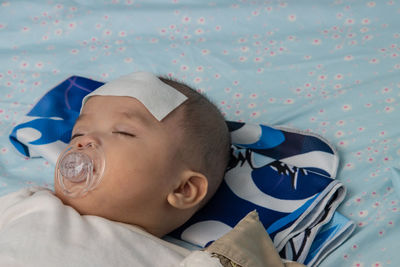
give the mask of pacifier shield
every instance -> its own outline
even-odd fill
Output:
[[[70,197],[82,197],[88,192],[94,189],[102,180],[105,167],[105,159],[103,151],[99,146],[91,144],[84,147],[80,147],[68,146],[60,156],[57,162],[56,169],[56,179],[64,194]]]

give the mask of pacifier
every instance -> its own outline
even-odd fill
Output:
[[[97,187],[97,186],[102,180],[105,167],[105,158],[104,153],[100,146],[93,143],[90,143],[83,147],[69,146],[63,151],[58,160],[56,166],[56,178],[64,194],[70,197],[83,197],[90,191]]]

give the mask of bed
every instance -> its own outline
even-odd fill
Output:
[[[323,260],[319,266],[396,266],[400,261],[396,245],[399,234],[400,160],[400,129],[397,124],[400,118],[400,57],[399,4],[395,1],[244,1],[136,1],[124,0],[102,1],[79,0],[75,1],[4,1],[0,3],[0,57],[2,64],[0,71],[0,195],[33,185],[52,187],[54,166],[48,159],[21,157],[9,140],[10,133],[47,91],[69,77],[76,75],[104,82],[130,72],[143,70],[173,77],[191,84],[210,97],[230,121],[289,127],[322,136],[336,147],[340,161],[335,178],[347,188],[347,195],[337,210],[357,225],[350,237]]]

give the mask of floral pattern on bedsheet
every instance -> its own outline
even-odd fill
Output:
[[[132,71],[144,70],[172,76],[185,81],[199,88],[213,99],[230,120],[289,126],[320,134],[332,142],[338,149],[341,160],[337,177],[348,189],[347,197],[339,209],[342,214],[357,222],[357,229],[351,238],[325,259],[319,266],[395,266],[400,263],[400,255],[397,251],[400,217],[399,199],[400,195],[400,129],[398,125],[400,117],[400,46],[399,15],[400,5],[399,1],[344,0],[304,1],[286,0],[253,1],[247,0],[235,1],[145,0],[71,1],[28,1],[16,0],[0,2],[0,144],[0,193],[4,194],[34,184],[52,187],[53,164],[41,159],[27,160],[17,155],[8,141],[8,134],[44,93],[69,76],[78,75],[106,81]]]

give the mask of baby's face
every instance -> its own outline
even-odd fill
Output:
[[[56,194],[64,203],[73,207],[82,214],[101,216],[113,220],[133,224],[140,226],[146,223],[139,220],[147,214],[153,213],[167,205],[166,199],[168,192],[176,186],[178,174],[181,170],[178,149],[180,137],[175,125],[177,116],[168,116],[161,123],[146,109],[142,103],[132,97],[106,96],[92,96],[83,107],[82,112],[73,129],[71,145],[84,145],[90,142],[94,142],[104,150],[106,164],[103,180],[94,190],[88,192],[83,198],[70,198],[63,194],[56,179],[55,188]]]

